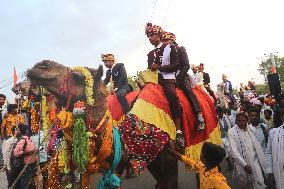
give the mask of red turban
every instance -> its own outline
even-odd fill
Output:
[[[115,59],[113,54],[102,54],[101,57],[103,62],[106,61],[114,61]]]
[[[162,36],[162,40],[168,40],[169,39],[175,41],[176,39],[176,37],[173,33],[169,32],[163,32]]]
[[[163,32],[162,28],[161,27],[157,25],[153,25],[152,23],[147,23],[145,27],[145,34],[148,36],[155,34],[159,35],[161,36]]]

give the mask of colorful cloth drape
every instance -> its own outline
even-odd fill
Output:
[[[113,143],[114,155],[114,159],[110,169],[107,171],[103,173],[103,175],[99,181],[98,187],[96,188],[101,189],[105,189],[105,188],[109,189],[113,189],[119,187],[120,187],[120,179],[116,176],[114,172],[118,165],[121,159],[121,153],[122,155],[121,148],[121,144],[120,135],[115,127],[113,127]]]

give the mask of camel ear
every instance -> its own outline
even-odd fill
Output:
[[[83,84],[85,80],[85,76],[81,73],[77,71],[73,71],[71,75],[72,75],[73,80],[77,82],[79,84]]]
[[[91,72],[91,73],[95,81],[100,80],[103,75],[103,67],[101,64],[98,69],[90,68],[87,69]]]
[[[101,78],[103,75],[103,67],[104,66],[100,65],[97,71],[96,76],[97,79],[101,79]]]

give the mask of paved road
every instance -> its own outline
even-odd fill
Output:
[[[128,180],[123,180],[122,185],[122,189],[154,189],[155,187],[156,182],[148,171],[146,173],[142,175],[137,178]],[[196,186],[196,182],[195,175],[192,171],[186,170],[183,164],[179,162],[179,189],[193,189],[197,188]],[[223,162],[221,166],[224,171],[223,173],[227,178],[227,180],[232,189],[239,189],[238,185],[235,183],[233,183],[231,179],[232,171],[226,171],[226,162]]]
[[[122,182],[122,189],[154,189],[156,182],[148,171],[147,170],[144,174],[136,178],[132,179],[123,179]],[[195,175],[193,172],[186,170],[183,164],[179,162],[179,189],[194,189],[196,188],[196,184]],[[227,180],[232,189],[237,189],[239,188],[237,184],[232,182],[231,177],[232,171],[226,171],[226,164],[224,161],[221,166],[224,171],[223,173],[227,178]],[[0,189],[7,189],[7,184],[6,177],[5,173],[1,172],[0,175]],[[95,176],[95,181],[97,181],[99,176]]]

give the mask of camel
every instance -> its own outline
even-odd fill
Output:
[[[20,82],[15,85],[12,89],[13,92],[17,95],[18,95],[20,91],[23,96],[28,96],[30,92],[31,92],[36,95],[38,95],[40,91],[39,86],[35,86],[30,84],[32,83],[28,80],[27,80]]]
[[[32,85],[38,85],[42,86],[55,96],[62,105],[67,106],[68,109],[72,110],[74,103],[80,99],[85,99],[85,93],[84,89],[85,85],[85,77],[79,72],[73,70],[58,63],[49,60],[45,60],[33,65],[35,66],[27,71],[27,76],[30,81]],[[169,189],[178,189],[178,171],[177,158],[168,152],[167,148],[168,144],[165,144],[164,148],[160,152],[156,158],[147,166],[150,172],[156,180],[157,182],[156,188]],[[93,119],[93,127],[97,126],[103,118],[108,108],[107,103],[107,98],[109,94],[101,79],[103,75],[103,67],[99,65],[99,69],[95,69],[87,68],[93,76],[94,83],[93,87],[94,95],[93,93],[94,100],[94,104],[91,108],[91,115]],[[66,75],[67,77],[72,79],[73,85],[71,90],[61,93],[62,85],[66,79]],[[101,144],[102,137],[103,131],[94,139],[96,144]],[[122,158],[122,164],[126,163],[125,162],[125,158]],[[109,158],[109,163],[111,163],[113,159]],[[100,145],[95,147],[100,148]]]

